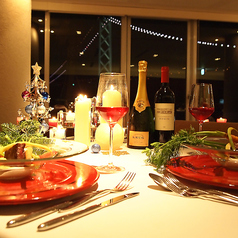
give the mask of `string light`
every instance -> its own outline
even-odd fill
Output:
[[[132,25],[130,25],[131,29],[131,30],[143,33],[148,35],[152,35],[158,37],[166,39],[178,41],[182,42],[183,40],[183,38],[181,37],[169,35],[162,33],[149,30],[138,26]],[[102,28],[104,28],[108,22],[108,21],[114,24],[122,26],[121,25],[121,20],[117,19],[113,17],[108,17],[102,26]],[[79,54],[79,56],[85,55],[84,54],[84,53],[95,40],[98,37],[99,33],[96,33],[94,37],[92,39],[87,45]],[[209,46],[218,46],[218,43],[209,42],[201,41],[197,41],[197,44]],[[220,47],[224,47],[224,45],[220,43]],[[227,44],[226,47],[228,48],[231,46]],[[236,45],[233,45],[233,48],[236,48]],[[217,41],[217,39],[214,40]]]

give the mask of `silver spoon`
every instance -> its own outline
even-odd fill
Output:
[[[162,178],[159,176],[155,174],[151,173],[149,173],[149,175],[157,185],[161,186],[167,190],[171,191],[168,187],[164,182]]]

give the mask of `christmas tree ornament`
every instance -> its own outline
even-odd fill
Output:
[[[45,81],[40,78],[40,71],[42,67],[38,65],[37,61],[36,64],[32,66],[34,76],[29,85],[28,82],[25,87],[25,91],[22,92],[22,97],[24,101],[29,103],[30,104],[25,107],[25,112],[28,114],[27,117],[32,120],[36,120],[40,122],[41,122],[43,132],[46,132],[49,128],[48,124],[45,121],[46,118],[50,118],[51,117],[50,112],[55,108],[51,107],[47,108],[44,103],[50,103],[50,98],[49,94],[45,91],[47,87],[45,84]]]
[[[41,92],[41,94],[44,100],[47,100],[49,98],[49,94],[46,92]]]
[[[101,149],[100,145],[98,144],[93,144],[91,148],[92,152],[95,153],[99,153]]]
[[[48,131],[49,129],[49,125],[43,120],[42,124],[41,122],[41,126],[40,130],[44,133]]]
[[[28,98],[30,97],[30,92],[26,90],[22,92],[22,97],[24,100],[24,101]]]
[[[31,114],[32,113],[33,105],[30,104],[25,107],[25,111],[27,114]]]
[[[41,106],[38,106],[37,110],[39,114],[41,114],[45,113],[46,109],[44,105],[39,105]]]

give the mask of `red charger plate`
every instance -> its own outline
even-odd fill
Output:
[[[171,159],[166,166],[166,170],[179,177],[189,180],[205,184],[221,187],[227,188],[238,189],[238,171],[227,168],[218,163],[207,154],[201,155],[183,156]]]
[[[17,180],[11,181],[0,181],[0,205],[11,204],[24,204],[33,203],[52,200],[72,195],[87,189],[94,185],[99,178],[99,174],[96,169],[91,166],[82,163],[71,161],[65,161],[56,161],[46,162],[40,170],[35,170],[30,176],[24,179]]]

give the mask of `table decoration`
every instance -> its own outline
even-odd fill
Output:
[[[102,150],[109,150],[110,134],[110,128],[108,124],[107,123],[103,123],[98,126],[98,127],[95,134],[95,143],[96,143],[100,145]],[[120,149],[121,145],[122,146],[124,139],[124,132],[122,127],[118,124],[117,123],[114,127],[113,132],[114,133],[113,138],[113,146],[114,150]]]
[[[66,112],[64,112],[61,110],[57,113],[57,117],[58,125],[60,125],[65,128],[73,128],[75,123],[74,124],[75,118],[75,113],[70,110]]]
[[[227,130],[227,132],[219,131],[203,131],[195,132],[194,128],[191,127],[189,130],[181,129],[179,132],[172,136],[171,140],[165,143],[160,143],[158,142],[152,143],[153,148],[151,149],[147,148],[143,151],[148,157],[147,161],[150,163],[155,165],[158,170],[162,166],[166,164],[170,159],[179,155],[179,151],[181,147],[185,144],[191,146],[207,146],[211,147],[216,150],[219,149],[225,149],[229,141],[232,150],[235,150],[234,142],[238,142],[238,137],[231,134],[232,130],[236,130],[230,126]],[[221,139],[225,139],[225,141],[213,140],[214,136]],[[203,147],[206,148],[208,147]]]
[[[91,125],[90,127],[91,121],[90,115],[91,111],[91,99],[89,98],[86,97],[88,96],[79,95],[75,100],[75,122],[74,139],[75,141],[83,143],[89,146],[90,142],[91,132]]]
[[[52,138],[61,139],[65,139],[66,135],[66,129],[64,128],[60,125],[56,126],[58,127],[54,127],[50,129],[49,133],[49,137]]]
[[[49,119],[48,120],[49,127],[57,127],[58,123],[58,121],[56,117],[53,117]]]
[[[26,86],[25,91],[22,92],[22,97],[24,101],[29,103],[25,108],[25,112],[26,112],[30,119],[39,120],[42,124],[42,131],[44,132],[48,131],[49,127],[45,120],[51,117],[50,113],[53,109],[52,107],[46,108],[45,103],[50,103],[50,97],[48,93],[46,91],[47,86],[45,85],[45,81],[40,78],[40,70],[43,68],[39,66],[37,62],[36,63],[36,64],[32,66],[34,76],[33,79],[29,85],[27,82]],[[20,117],[24,117],[23,113],[22,115],[21,113]]]
[[[227,121],[227,119],[225,118],[219,117],[221,118],[217,118],[216,122],[221,123],[226,123]]]

